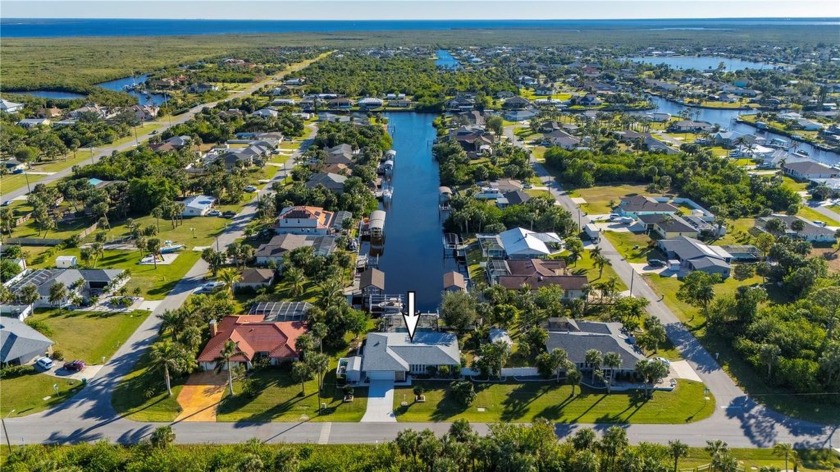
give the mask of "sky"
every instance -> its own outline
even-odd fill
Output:
[[[475,19],[618,19],[664,18],[840,17],[840,0],[741,0],[719,1],[678,0],[512,0],[503,1],[467,0],[386,0],[367,1],[345,0],[186,0],[174,1],[152,0],[124,0],[90,1],[66,0],[1,0],[0,5],[0,18],[132,18],[306,20]]]

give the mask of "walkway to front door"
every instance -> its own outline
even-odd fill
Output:
[[[368,392],[368,399],[367,408],[361,422],[397,422],[393,411],[394,391],[394,380],[371,380]]]

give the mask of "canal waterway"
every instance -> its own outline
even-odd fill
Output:
[[[458,61],[448,50],[441,49],[436,51],[436,60],[435,65],[440,68],[453,70],[459,68],[460,64]]]
[[[125,91],[137,99],[140,105],[149,105],[160,106],[166,101],[164,94],[144,94],[133,90],[129,91],[125,90],[126,87],[144,83],[148,78],[146,74],[133,77],[127,77],[97,84],[99,86],[110,90],[119,91]]]
[[[392,182],[394,189],[393,199],[386,211],[385,233],[386,237],[384,252],[379,261],[379,267],[385,274],[385,289],[388,294],[404,294],[408,291],[416,291],[416,309],[423,311],[435,311],[440,304],[444,272],[457,269],[453,259],[443,259],[442,224],[438,211],[439,191],[439,173],[438,166],[431,153],[431,147],[437,133],[432,124],[436,115],[419,113],[388,113],[388,128],[393,138],[393,148],[397,152]]]
[[[50,90],[33,90],[35,91],[19,92],[8,92],[9,95],[26,95],[43,98],[52,99],[78,99],[87,97],[85,95],[73,92]]]
[[[741,59],[710,56],[647,56],[645,57],[631,57],[629,59],[635,62],[641,62],[656,65],[664,64],[675,69],[694,69],[699,71],[703,71],[711,69],[717,69],[720,64],[723,63],[726,71],[735,71],[747,69],[768,69],[776,67],[770,63],[746,61]]]
[[[650,96],[649,99],[655,108],[654,112],[668,113],[674,116],[679,116],[684,109],[689,108],[692,113],[692,119],[716,124],[723,129],[735,131],[744,134],[753,134],[767,139],[780,138],[793,143],[790,137],[760,130],[750,125],[739,123],[736,120],[739,115],[757,113],[752,110],[738,110],[714,109],[695,107],[688,107],[667,99],[656,96]],[[806,151],[811,159],[830,165],[840,165],[840,154],[819,149],[805,142],[796,142],[798,149]]]

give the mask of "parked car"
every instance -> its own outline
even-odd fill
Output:
[[[52,369],[54,365],[53,360],[48,357],[41,357],[35,361],[35,368],[44,371]]]
[[[74,360],[64,364],[63,368],[66,370],[71,371],[79,372],[85,369],[86,365],[84,361],[80,360]]]
[[[651,259],[648,261],[648,265],[652,267],[664,267],[666,264],[666,262],[662,260],[658,259]]]
[[[824,227],[828,224],[824,221],[819,220],[815,220],[814,219],[813,224],[819,226]]]
[[[608,217],[608,219],[611,221],[620,218],[620,215],[615,213],[610,213]]]
[[[222,213],[221,216],[225,218],[233,218],[236,216],[236,212],[234,211],[226,211]]]
[[[258,190],[257,187],[256,187],[252,185],[248,185],[243,189],[247,192],[252,193],[257,191]]]
[[[212,281],[214,282],[209,282],[203,285],[199,289],[199,291],[204,292],[215,292],[222,289],[226,286],[226,282],[216,281]]]
[[[208,216],[220,216],[222,215],[221,211],[217,210],[212,210],[207,213]]]
[[[7,200],[3,202],[2,205],[4,207],[11,205],[11,201],[9,200]]]

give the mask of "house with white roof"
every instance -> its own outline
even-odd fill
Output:
[[[22,110],[26,106],[21,103],[12,102],[4,99],[0,99],[0,112],[7,113],[16,113]]]
[[[205,216],[211,211],[215,202],[215,198],[210,196],[202,195],[197,195],[184,200],[184,205],[183,216],[187,217],[200,216]]]
[[[556,233],[539,233],[522,228],[514,228],[498,234],[498,240],[508,259],[529,259],[546,257],[556,252],[561,248],[563,241]]]

